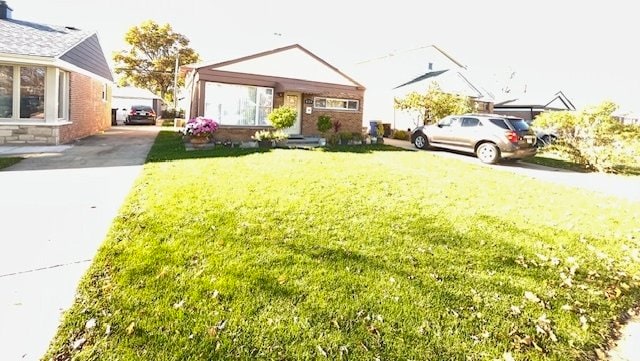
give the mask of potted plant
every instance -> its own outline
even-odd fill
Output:
[[[182,134],[187,137],[192,144],[202,144],[211,142],[213,138],[214,133],[218,130],[219,124],[213,120],[208,118],[201,117],[197,117],[189,120],[185,125],[182,131]]]
[[[358,132],[353,132],[352,135],[352,143],[356,145],[361,145],[363,142],[363,137],[362,133]]]
[[[275,142],[276,147],[286,147],[288,138],[288,134],[281,130],[277,130],[272,132],[271,133],[271,137]]]
[[[332,127],[331,117],[328,115],[320,115],[318,118],[317,123],[317,127],[318,131],[322,134],[322,138],[320,138],[319,143],[322,146],[326,145],[326,132],[330,130]]]
[[[260,130],[256,132],[252,138],[253,139],[258,142],[258,146],[261,148],[271,148],[273,144],[273,137],[271,131],[267,130]]]
[[[269,121],[274,128],[281,131],[284,129],[292,127],[295,123],[298,115],[296,110],[290,107],[286,106],[282,106],[273,110],[268,116]],[[287,144],[286,143],[288,137],[283,139],[279,142]]]

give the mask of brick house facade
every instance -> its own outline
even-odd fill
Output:
[[[0,54],[0,145],[55,145],[65,143],[103,131],[111,126],[111,93],[112,75],[96,34],[66,26],[45,25],[12,19],[12,13],[6,2],[0,1],[0,8]]]
[[[220,63],[189,65],[182,68],[187,74],[186,88],[190,90],[189,106],[186,117],[204,116],[220,122],[220,127],[215,137],[220,140],[242,141],[250,140],[257,130],[273,129],[265,118],[270,111],[291,102],[299,115],[296,125],[286,130],[292,136],[320,136],[316,123],[319,115],[329,115],[333,122],[341,122],[340,132],[361,132],[364,101],[364,87],[298,44]]]

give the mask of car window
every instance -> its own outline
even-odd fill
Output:
[[[529,130],[529,125],[522,119],[508,119],[512,126],[516,131],[525,131]]]
[[[438,122],[439,127],[440,126],[450,126],[454,118],[455,119],[457,118],[450,117],[446,117],[442,119]]]
[[[488,120],[495,125],[501,128],[508,130],[510,129],[503,119],[496,118],[492,118]]]
[[[464,127],[475,127],[480,125],[480,121],[476,118],[470,118],[464,117],[466,118],[462,118],[462,121],[461,126]]]
[[[150,111],[153,109],[150,106],[138,105],[134,106],[132,106],[132,109],[138,111]]]

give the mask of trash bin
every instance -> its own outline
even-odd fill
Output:
[[[371,137],[377,137],[377,126],[378,122],[376,121],[371,121],[369,122],[370,126],[370,131],[369,133]]]
[[[383,130],[384,128],[383,136],[388,138],[391,137],[391,124],[389,123],[383,123]]]

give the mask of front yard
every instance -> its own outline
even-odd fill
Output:
[[[615,321],[640,298],[639,262],[640,205],[554,185],[423,152],[408,152],[385,146],[341,148],[334,151],[276,150],[267,151],[231,149],[185,152],[177,135],[161,131],[146,166],[80,287],[76,302],[66,317],[45,359],[112,360],[318,359],[510,360],[582,360],[596,357],[596,350],[605,347]]]

